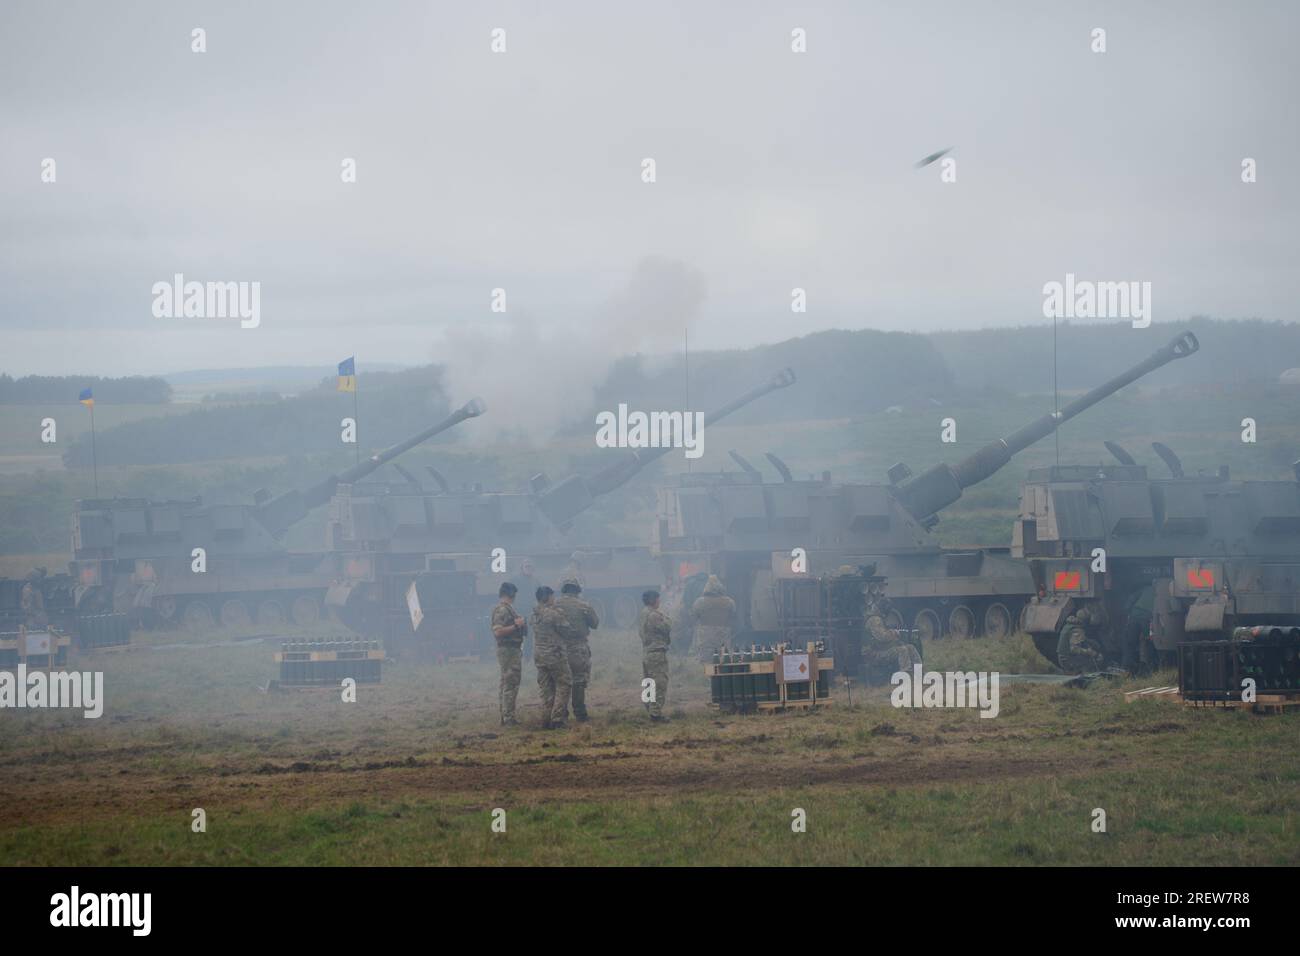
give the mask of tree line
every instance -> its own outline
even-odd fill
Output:
[[[27,376],[15,378],[7,374],[0,374],[0,404],[75,404],[82,390],[90,386],[95,400],[121,404],[166,404],[172,399],[172,387],[161,377],[134,376],[118,378],[108,378],[97,376]]]

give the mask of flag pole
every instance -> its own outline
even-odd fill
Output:
[[[92,442],[92,467],[94,494],[97,499],[98,497],[97,468],[97,456],[95,430],[94,405],[93,401],[90,405],[91,434]]]
[[[356,383],[355,373],[353,390],[354,404],[354,425],[356,442],[354,443],[357,463],[360,464],[360,449],[359,416],[358,389]]]

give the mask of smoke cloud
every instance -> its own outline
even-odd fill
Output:
[[[515,440],[522,436],[534,444],[547,440],[561,428],[592,415],[594,391],[607,379],[612,363],[620,356],[641,353],[653,356],[682,348],[684,330],[695,326],[707,291],[703,273],[679,260],[649,256],[640,261],[623,289],[590,315],[565,318],[514,312],[509,303],[501,321],[489,327],[458,323],[447,331],[436,351],[435,361],[444,366],[447,392],[455,403],[476,395],[487,401],[488,413],[474,433],[479,439],[496,440],[506,433]]]

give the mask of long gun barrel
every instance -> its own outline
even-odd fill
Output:
[[[616,462],[588,478],[576,475],[543,492],[538,499],[539,508],[556,527],[565,527],[599,496],[607,494],[624,484],[647,465],[661,457],[671,449],[666,447],[633,450]],[[767,394],[794,384],[796,377],[792,369],[785,367],[761,385],[704,416],[703,423],[706,427]]]
[[[1189,331],[1181,334],[1145,360],[1088,392],[1054,413],[1048,413],[1007,436],[989,443],[954,466],[939,464],[899,487],[896,492],[898,498],[914,517],[923,521],[960,498],[964,489],[984,480],[1008,463],[1014,455],[1055,431],[1060,425],[1152,371],[1173,361],[1192,355],[1200,349],[1195,334]]]
[[[487,409],[480,399],[472,399],[443,420],[427,429],[374,455],[339,474],[329,476],[305,491],[289,491],[263,504],[257,510],[259,521],[277,536],[302,519],[313,509],[327,502],[340,484],[349,484],[360,480],[398,456],[467,419],[479,416]]]

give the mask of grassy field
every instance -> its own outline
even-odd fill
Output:
[[[721,716],[707,708],[708,683],[694,662],[676,662],[671,677],[668,726],[649,725],[638,706],[639,658],[631,633],[598,631],[593,637],[592,722],[556,732],[541,731],[534,669],[526,664],[518,729],[498,726],[494,662],[448,665],[390,662],[380,686],[359,686],[357,703],[343,703],[336,689],[268,690],[276,641],[251,632],[195,638],[151,633],[129,648],[80,655],[73,665],[105,673],[106,706],[98,721],[68,712],[0,712],[0,861],[10,864],[1103,864],[1300,864],[1300,761],[1295,744],[1300,718],[1186,710],[1160,701],[1125,704],[1122,690],[1174,677],[1075,688],[1003,684],[1000,716],[986,720],[972,710],[899,710],[889,706],[887,688],[854,688],[852,709],[841,687],[833,707],[810,715]],[[1002,640],[927,647],[927,666],[1049,670],[1022,635]],[[191,811],[201,806],[207,813],[207,833],[191,832]],[[1091,832],[1094,807],[1107,811],[1107,833]],[[807,833],[790,829],[794,809],[807,811]],[[490,830],[494,808],[506,810],[506,833]]]

